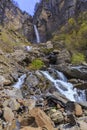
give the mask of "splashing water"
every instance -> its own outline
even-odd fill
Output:
[[[85,90],[78,90],[75,88],[73,88],[73,85],[71,83],[67,82],[67,78],[63,75],[64,74],[60,72],[55,70],[58,75],[59,79],[55,79],[50,75],[48,71],[40,71],[46,78],[52,82],[57,90],[68,99],[71,101],[77,102],[81,102],[86,101],[86,99]]]
[[[24,74],[19,78],[18,79],[17,83],[14,84],[13,87],[19,89],[21,88],[23,84],[26,77],[26,74]]]

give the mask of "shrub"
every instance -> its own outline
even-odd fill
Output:
[[[35,70],[41,69],[44,65],[43,61],[40,59],[34,59],[30,65],[29,68]]]
[[[69,25],[74,26],[76,25],[75,19],[74,18],[70,18],[68,21]]]
[[[75,53],[77,54],[73,54],[72,59],[72,64],[79,64],[83,62],[85,62],[85,58],[84,54],[80,53]]]

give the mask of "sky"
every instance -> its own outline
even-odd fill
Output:
[[[39,0],[13,0],[17,2],[21,10],[22,8],[22,10],[27,12],[31,15],[35,14],[34,13],[34,7],[36,2],[39,2]]]

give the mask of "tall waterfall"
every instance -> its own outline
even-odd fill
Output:
[[[39,32],[35,24],[34,27],[36,37],[37,43],[40,43],[40,37]]]
[[[71,101],[78,102],[85,102],[86,101],[86,97],[85,90],[79,90],[73,87],[73,85],[67,81],[67,78],[62,74],[64,73],[55,70],[56,73],[59,78],[57,79],[56,79],[47,71],[41,71],[41,72],[45,77],[46,78],[51,82],[53,83],[55,88],[57,89],[59,93],[63,95],[68,99]]]

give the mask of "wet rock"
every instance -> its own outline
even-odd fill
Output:
[[[86,80],[87,78],[87,66],[82,65],[80,66],[68,66],[67,71],[66,73],[70,76],[76,78]]]
[[[81,82],[74,85],[75,88],[82,90],[87,89],[87,82],[83,81],[81,84]]]
[[[78,116],[78,117],[83,115],[82,107],[78,104],[75,104],[75,115]]]
[[[14,115],[12,111],[9,107],[5,107],[4,110],[4,115],[3,115],[5,120],[10,123],[13,121],[14,117]]]
[[[36,87],[39,83],[39,82],[36,76],[32,74],[31,74],[27,77],[26,82],[27,86],[30,87]]]
[[[39,108],[35,108],[30,111],[31,116],[35,117],[35,120],[39,128],[40,127],[45,127],[49,130],[53,130],[54,129],[53,126],[51,119]]]

